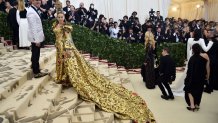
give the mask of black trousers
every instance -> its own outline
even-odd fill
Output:
[[[201,101],[203,92],[203,88],[202,91],[196,92],[190,92],[192,95],[194,99],[194,105],[196,105],[200,106]],[[185,92],[185,100],[188,106],[190,106],[190,100],[187,92]]]
[[[169,96],[173,96],[173,94],[169,84],[169,81],[168,81],[169,79],[166,79],[165,77],[160,77],[158,81],[158,86],[160,89],[162,93],[164,96],[168,96],[169,95]],[[168,94],[166,93],[165,88],[167,89],[168,92]],[[164,88],[164,87],[166,87]]]
[[[13,45],[16,45],[18,49],[19,47],[19,28],[13,28],[13,35],[12,39]]]
[[[32,69],[34,74],[36,74],[40,73],[39,64],[40,51],[40,47],[36,46],[35,42],[34,44],[33,42],[31,46],[32,55],[31,59],[32,65]]]

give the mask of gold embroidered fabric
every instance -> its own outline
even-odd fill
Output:
[[[61,27],[54,27],[53,30],[55,33],[56,38],[57,58],[56,64],[57,80],[65,84],[70,82],[71,84],[76,90],[81,97],[85,100],[94,102],[98,107],[108,112],[113,112],[118,118],[125,119],[129,119],[134,120],[140,123],[149,121],[151,123],[155,123],[154,117],[152,113],[148,108],[144,100],[133,92],[129,91],[120,85],[115,84],[111,82],[106,78],[94,70],[78,51],[73,43],[71,35],[72,27],[71,25],[65,25]]]

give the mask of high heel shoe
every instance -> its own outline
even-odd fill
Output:
[[[196,105],[195,108],[197,111],[201,108],[200,107]]]
[[[187,107],[187,108],[189,111],[193,111],[194,112],[196,108]]]

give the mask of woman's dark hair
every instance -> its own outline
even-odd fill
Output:
[[[192,46],[192,50],[193,54],[197,55],[201,53],[202,49],[200,45],[197,43]]]
[[[194,32],[194,41],[198,41],[201,37],[201,30],[196,29]]]

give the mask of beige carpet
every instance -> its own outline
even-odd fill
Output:
[[[184,97],[179,96],[181,97],[176,96],[174,101],[168,100],[164,100],[160,97],[161,93],[157,85],[155,89],[150,90],[146,88],[144,83],[142,81],[140,74],[128,74],[131,79],[132,84],[135,90],[147,103],[147,104],[151,110],[154,114],[156,119],[157,119],[157,123],[218,123],[218,107],[217,109],[218,101],[218,91],[216,91],[211,94],[203,93],[203,95],[201,103],[201,109],[197,112],[192,112],[187,110],[186,107],[187,106]]]

